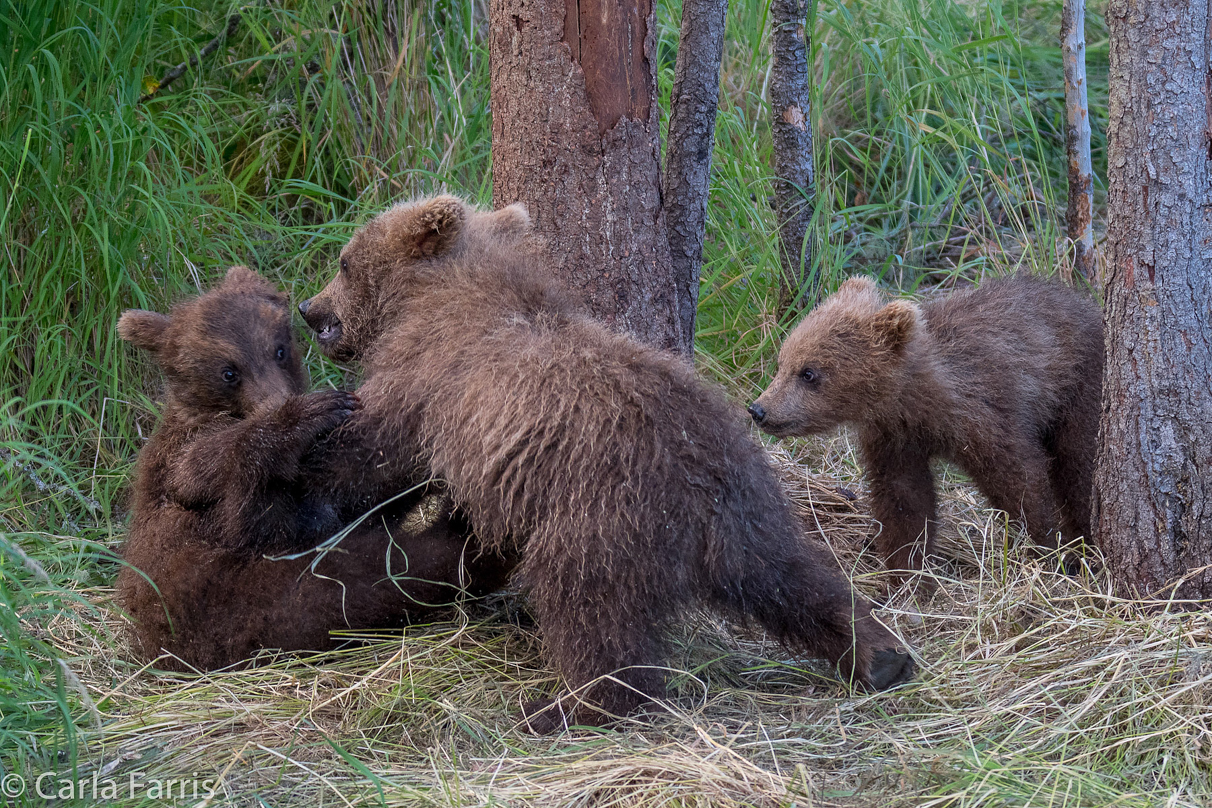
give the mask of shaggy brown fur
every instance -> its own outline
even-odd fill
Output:
[[[917,570],[933,547],[936,503],[929,459],[938,456],[956,463],[971,476],[994,506],[1022,518],[1029,533],[1042,548],[1057,549],[1059,529],[1067,543],[1089,534],[1092,475],[1097,436],[1103,357],[1102,319],[1095,303],[1061,284],[1025,277],[993,281],[920,305],[899,299],[885,304],[871,279],[853,277],[798,325],[781,348],[777,377],[749,410],[761,428],[776,437],[816,434],[848,422],[858,428],[874,514],[884,527],[877,540],[890,569]]]
[[[801,537],[764,451],[750,439],[738,410],[717,390],[698,380],[688,362],[607,330],[569,302],[519,246],[529,222],[520,206],[481,214],[450,196],[395,207],[364,226],[344,249],[337,279],[301,308],[329,355],[362,359],[366,370],[361,409],[324,443],[332,450],[323,461],[348,493],[390,494],[407,481],[419,456],[448,484],[488,547],[520,549],[520,578],[543,634],[547,655],[582,700],[570,713],[577,723],[600,723],[632,712],[664,691],[662,630],[699,602],[754,620],[782,641],[833,660],[846,675],[871,688],[889,687],[911,677],[913,664],[828,557]],[[566,720],[560,701],[527,706],[530,727],[537,731],[553,731]]]
[[[372,517],[348,534],[309,571],[314,557],[275,562],[262,557],[262,551],[319,543],[342,526],[335,509],[304,502],[300,471],[305,451],[357,409],[357,398],[342,392],[303,394],[306,382],[293,341],[287,302],[268,282],[245,268],[233,268],[219,288],[173,309],[172,317],[145,311],[126,311],[118,325],[122,337],[153,353],[168,379],[164,420],[139,458],[134,489],[134,515],[118,583],[118,599],[133,620],[136,650],[149,660],[165,649],[175,655],[167,664],[212,669],[241,661],[258,648],[321,649],[331,646],[330,629],[396,626],[412,615],[452,601],[462,586],[472,582],[478,594],[502,584],[510,566],[493,555],[463,559],[468,526],[434,493],[416,510],[404,505]]]

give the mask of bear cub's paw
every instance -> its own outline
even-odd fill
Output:
[[[535,735],[548,735],[563,731],[573,726],[592,727],[609,727],[620,721],[620,717],[595,707],[573,694],[567,694],[559,698],[546,698],[536,699],[526,703],[522,709],[522,727]],[[640,711],[627,717],[641,719],[646,715]]]
[[[854,656],[845,655],[839,666],[844,678],[848,678],[847,671],[851,671],[855,682],[870,691],[881,691],[909,681],[915,673],[915,664],[903,643],[871,614],[867,614],[855,620],[853,628],[854,634]]]
[[[574,726],[587,727],[612,728],[623,722],[648,722],[665,713],[655,699],[641,698],[638,705],[618,706],[618,712],[594,704],[575,694],[567,693],[559,698],[542,698],[533,700],[523,705],[521,718],[523,728],[536,735],[545,735],[560,732]]]
[[[882,649],[873,653],[867,685],[872,690],[881,691],[909,681],[913,678],[915,671],[915,664],[910,654],[893,649]]]
[[[297,428],[311,439],[318,439],[345,423],[362,405],[357,395],[351,392],[335,390],[329,390],[304,394],[296,397],[286,404],[283,409],[290,408],[294,411],[285,414],[287,418],[297,418]]]
[[[533,734],[538,735],[549,735],[566,729],[574,723],[571,716],[564,708],[560,699],[552,698],[544,698],[530,701],[523,705],[521,718],[523,728]]]

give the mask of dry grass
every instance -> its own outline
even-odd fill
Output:
[[[134,668],[113,638],[122,628],[113,611],[81,620],[65,617],[48,627],[100,712],[105,728],[88,736],[86,757],[110,776],[214,778],[222,783],[211,804],[318,805],[802,805],[1039,805],[1208,806],[1212,796],[1212,616],[1179,614],[1115,599],[1100,572],[1067,578],[1028,558],[1000,512],[986,510],[963,482],[948,478],[941,482],[946,526],[935,595],[923,600],[908,585],[887,597],[879,615],[915,648],[921,666],[916,682],[887,694],[850,693],[819,663],[796,660],[771,642],[710,615],[697,615],[673,641],[671,698],[660,715],[610,731],[573,731],[559,737],[533,738],[517,727],[518,704],[557,683],[539,660],[537,639],[510,598],[472,607],[443,622],[375,636],[325,656],[277,659],[255,670],[184,676]],[[773,450],[810,531],[825,538],[862,589],[878,596],[884,584],[868,543],[871,530],[849,440],[844,434],[828,442],[805,442]],[[107,602],[109,591],[89,592],[93,602]]]

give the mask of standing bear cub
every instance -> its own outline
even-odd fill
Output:
[[[136,309],[124,313],[118,326],[121,337],[152,353],[168,380],[163,420],[139,456],[134,487],[133,519],[117,584],[118,600],[133,621],[134,650],[148,660],[168,650],[167,667],[219,668],[241,661],[260,648],[321,650],[330,646],[332,629],[390,627],[455,598],[469,577],[477,592],[489,591],[505,581],[509,567],[494,556],[466,554],[467,526],[434,494],[418,506],[374,515],[355,528],[311,568],[313,557],[272,562],[263,553],[297,546],[312,547],[342,527],[340,513],[330,504],[307,498],[304,457],[318,439],[347,419],[358,406],[356,398],[343,392],[304,393],[306,381],[294,343],[287,300],[263,278],[239,266],[213,291],[175,307],[171,316]]]
[[[1094,302],[1059,284],[1023,276],[991,282],[919,305],[902,299],[886,303],[870,278],[851,278],[793,329],[780,351],[777,376],[749,410],[760,428],[777,437],[815,435],[845,423],[856,425],[875,518],[883,524],[877,541],[890,569],[920,570],[935,536],[936,500],[929,460],[936,456],[952,461],[969,474],[993,506],[1023,519],[1028,533],[1043,549],[1059,548],[1058,530],[1066,542],[1089,536],[1092,476],[1096,447],[1103,360],[1102,319]]]
[[[831,659],[847,677],[871,688],[886,688],[911,678],[913,663],[828,556],[802,538],[764,450],[748,436],[742,413],[717,390],[697,379],[689,362],[608,330],[575,305],[549,279],[537,255],[523,247],[530,220],[520,205],[487,214],[447,196],[396,206],[364,225],[343,249],[336,279],[300,309],[327,355],[363,362],[362,409],[324,440],[316,457],[333,472],[323,478],[328,498],[386,497],[410,483],[419,458],[444,480],[488,548],[519,550],[519,579],[537,618],[547,656],[576,694],[526,706],[527,721],[534,732],[554,731],[567,722],[600,723],[629,714],[663,693],[663,630],[700,602],[755,621],[780,640]]]

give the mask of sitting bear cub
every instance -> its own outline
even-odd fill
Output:
[[[334,472],[320,480],[334,499],[389,494],[410,483],[418,457],[443,479],[488,548],[518,548],[519,577],[543,636],[545,651],[576,696],[527,706],[530,729],[551,732],[566,722],[598,723],[629,714],[663,692],[663,630],[701,602],[755,621],[777,638],[836,663],[844,676],[872,688],[887,688],[912,677],[913,661],[852,588],[833,560],[801,535],[764,450],[750,438],[738,407],[696,377],[689,362],[608,330],[553,284],[539,257],[523,245],[530,220],[519,205],[484,214],[451,196],[395,206],[360,228],[342,251],[336,279],[300,309],[327,355],[361,360],[367,373],[359,394],[364,406],[324,440],[317,456]]]
[[[259,275],[237,266],[217,289],[175,307],[171,316],[137,310],[127,311],[118,323],[121,337],[153,353],[168,382],[163,421],[139,456],[134,487],[133,519],[117,584],[119,601],[133,621],[135,650],[148,660],[168,650],[168,667],[219,668],[241,661],[260,648],[323,650],[331,645],[330,629],[392,627],[436,604],[449,604],[470,581],[474,594],[490,591],[504,581],[509,566],[492,554],[476,555],[464,523],[433,493],[411,511],[407,504],[376,513],[351,531],[310,570],[314,557],[272,562],[261,553],[317,544],[342,527],[336,508],[304,500],[303,459],[316,440],[347,419],[358,407],[357,397],[341,392],[304,393],[306,381],[294,343],[286,299]]]
[[[806,316],[781,346],[777,376],[749,410],[761,429],[778,437],[811,435],[848,423],[857,426],[874,515],[883,525],[877,541],[890,569],[919,570],[933,546],[936,504],[930,458],[950,459],[969,474],[994,507],[1022,517],[1029,535],[1043,548],[1058,548],[1058,530],[1067,543],[1090,535],[1092,477],[1097,438],[1103,358],[1102,317],[1094,302],[1061,284],[1025,277],[986,281],[979,286],[919,305],[902,299],[885,303],[870,278],[853,278]]]

